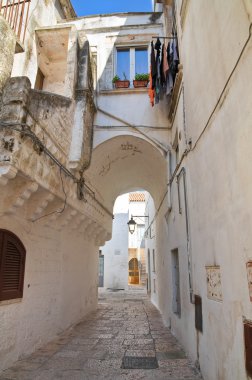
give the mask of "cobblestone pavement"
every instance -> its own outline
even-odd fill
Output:
[[[14,366],[0,374],[0,380],[55,380],[59,379],[68,380],[138,380],[142,379],[157,380],[161,379],[172,380],[197,380],[202,379],[195,368],[185,354],[178,342],[171,334],[168,328],[164,327],[160,314],[155,307],[151,304],[143,290],[124,292],[101,292],[98,310],[87,317],[81,322],[61,335],[56,339],[25,359],[18,361]],[[128,367],[139,367],[136,369],[129,369]],[[152,369],[142,369],[147,367],[152,367]]]

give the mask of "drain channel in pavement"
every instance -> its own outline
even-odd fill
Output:
[[[122,361],[122,365],[121,368],[126,369],[154,369],[158,368],[158,363],[156,357],[138,357],[124,356]]]

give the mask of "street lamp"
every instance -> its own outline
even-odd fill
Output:
[[[136,222],[134,220],[132,216],[131,217],[131,218],[129,222],[126,224],[128,224],[128,228],[130,233],[133,234],[135,231]]]
[[[133,234],[135,231],[136,224],[137,224],[133,218],[148,218],[150,217],[145,215],[139,216],[135,216],[131,215],[131,218],[127,224],[128,224],[128,228],[130,233]]]

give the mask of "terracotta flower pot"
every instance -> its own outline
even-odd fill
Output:
[[[147,87],[149,81],[147,80],[133,80],[133,84],[135,88],[140,87]]]
[[[114,81],[115,88],[128,88],[130,85],[130,81],[128,80],[119,80],[115,82]]]

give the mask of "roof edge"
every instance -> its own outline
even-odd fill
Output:
[[[123,16],[127,15],[131,16],[136,15],[151,15],[154,13],[161,16],[164,13],[160,12],[116,12],[112,13],[98,14],[90,15],[78,16],[77,19],[91,18],[94,17],[104,17],[119,16]]]

